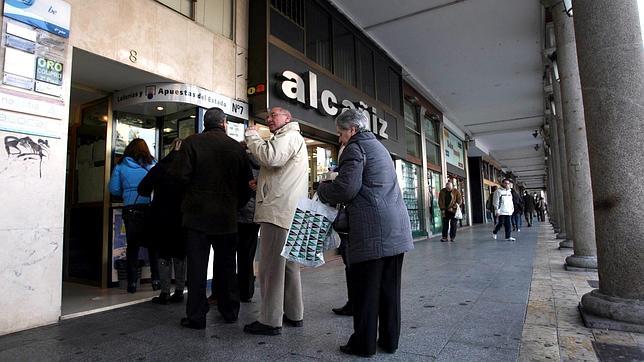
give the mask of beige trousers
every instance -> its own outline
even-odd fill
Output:
[[[269,223],[261,223],[260,231],[258,277],[260,286],[261,305],[258,322],[275,327],[281,327],[284,313],[291,320],[299,321],[303,319],[303,305],[300,269],[298,264],[288,261],[280,255],[287,235],[288,230]]]

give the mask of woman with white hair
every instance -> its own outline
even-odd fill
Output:
[[[378,346],[386,352],[394,353],[398,347],[401,320],[400,311],[401,273],[404,253],[413,249],[410,221],[402,196],[394,166],[390,154],[369,130],[368,118],[361,111],[349,109],[338,116],[336,122],[340,143],[346,145],[339,161],[338,174],[334,181],[321,183],[318,189],[318,195],[323,202],[334,204],[345,203],[349,221],[348,242],[346,248],[346,258],[349,265],[350,294],[353,305],[354,331],[347,344],[339,348],[344,353],[368,357],[374,355]]]

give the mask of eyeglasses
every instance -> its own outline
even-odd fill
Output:
[[[284,113],[271,113],[270,112],[269,117],[274,118],[279,115],[287,115]]]

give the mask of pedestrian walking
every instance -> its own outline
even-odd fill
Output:
[[[524,210],[524,214],[528,227],[532,227],[533,219],[535,211],[535,203],[534,198],[527,192],[529,191],[525,191],[524,194],[523,198]]]
[[[271,138],[265,141],[261,138],[255,127],[248,127],[245,133],[247,147],[259,163],[260,169],[257,186],[255,217],[254,221],[260,224],[259,260],[258,273],[260,288],[261,302],[258,320],[245,326],[244,331],[251,334],[272,335],[281,334],[282,324],[297,327],[303,326],[303,301],[299,265],[286,259],[280,255],[299,200],[308,196],[308,156],[306,144],[300,133],[299,123],[293,121],[290,112],[284,108],[273,107],[267,117],[267,124],[272,134]]]
[[[186,317],[181,320],[181,326],[196,329],[204,329],[206,325],[206,317],[209,307],[206,297],[206,280],[210,247],[214,249],[215,280],[214,279],[218,310],[226,323],[233,323],[237,321],[240,301],[236,276],[237,212],[250,198],[249,183],[252,179],[248,158],[243,148],[233,139],[226,134],[227,122],[225,113],[220,108],[209,108],[204,115],[204,132],[187,137],[181,147],[181,159],[176,168],[176,176],[185,187],[185,192],[182,204],[183,226],[187,229],[186,248],[188,267],[188,298],[186,306]]]
[[[441,242],[447,242],[448,232],[449,230],[449,236],[451,243],[455,241],[457,226],[457,220],[455,217],[457,210],[463,202],[461,194],[457,189],[453,187],[453,183],[449,180],[439,194],[439,206],[442,216],[442,235]]]
[[[317,191],[321,201],[332,204],[346,203],[349,222],[348,240],[346,252],[347,261],[349,265],[350,293],[353,306],[354,331],[347,344],[340,347],[343,353],[367,357],[376,354],[377,345],[387,353],[395,353],[399,344],[401,317],[401,276],[404,253],[413,249],[410,221],[397,179],[397,175],[388,151],[369,130],[369,121],[361,111],[347,110],[336,118],[336,125],[340,138],[340,144],[347,144],[339,160],[338,174],[334,181],[321,183]]]
[[[511,217],[514,212],[514,206],[512,194],[510,187],[511,181],[505,178],[502,182],[502,187],[496,190],[494,194],[493,202],[496,216],[499,218],[493,232],[493,239],[497,239],[497,233],[502,226],[505,228],[505,241],[515,241],[516,239],[511,236]]]

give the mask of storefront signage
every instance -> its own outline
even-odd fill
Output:
[[[388,123],[377,115],[377,110],[360,100],[357,105],[353,101],[345,99],[338,103],[338,99],[332,91],[327,89],[322,90],[318,96],[318,90],[317,75],[310,71],[306,72],[306,77],[308,82],[308,86],[303,78],[298,74],[290,70],[286,70],[281,73],[283,79],[278,86],[281,95],[291,100],[295,100],[311,108],[316,109],[323,115],[334,117],[346,109],[357,109],[363,112],[367,118],[371,120],[370,128],[374,134],[384,139],[388,139],[387,129]]]
[[[68,111],[62,100],[54,99],[38,95],[34,93],[27,93],[0,88],[0,109],[41,116],[43,117],[57,119],[63,119]]]
[[[65,38],[69,38],[71,7],[67,2],[60,0],[4,0],[4,15],[9,18],[22,22],[47,31],[51,33]]]
[[[227,114],[246,120],[248,120],[248,104],[244,102],[238,101],[197,86],[180,83],[160,83],[140,86],[116,93],[114,96],[114,109],[119,110],[127,106],[145,103],[167,102],[188,103],[204,108],[219,107]]]
[[[445,148],[445,152],[446,162],[461,169],[464,169],[464,151],[463,142],[450,132],[446,128],[444,131]]]
[[[63,71],[63,63],[53,60],[42,57],[38,57],[36,63],[36,80],[42,81],[53,84],[58,85],[62,85]]]
[[[61,130],[61,122],[59,121],[31,115],[3,110],[0,110],[0,130],[24,134],[54,138],[60,138]]]

